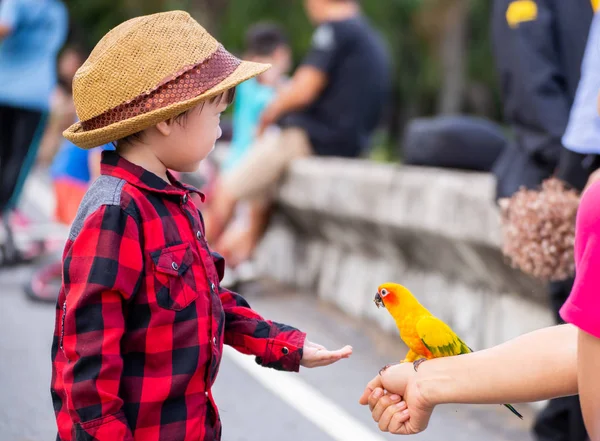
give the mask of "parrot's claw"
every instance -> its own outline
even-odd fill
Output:
[[[413,364],[415,372],[418,372],[418,369],[419,365],[428,360],[426,358],[422,358],[413,362]]]
[[[388,364],[384,366],[384,367],[380,369],[379,374],[380,375],[384,372],[390,367],[395,365],[399,363],[395,363],[393,364]]]

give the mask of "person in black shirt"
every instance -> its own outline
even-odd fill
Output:
[[[310,15],[321,22],[313,37],[312,48],[303,62],[303,69],[312,68],[327,83],[319,95],[315,95],[311,103],[307,103],[301,111],[293,113],[283,120],[283,126],[301,127],[308,135],[314,152],[319,155],[353,157],[359,156],[368,144],[370,136],[380,121],[382,113],[382,107],[390,93],[389,63],[386,48],[365,18],[357,13],[339,20],[318,16],[319,6],[324,0],[310,0],[306,2],[308,11],[314,10]],[[272,105],[263,116],[263,125],[272,124],[284,111],[289,102],[283,97]],[[333,4],[349,4],[352,11],[353,1],[333,0]]]
[[[391,89],[391,64],[386,45],[361,12],[356,0],[304,0],[307,14],[316,26],[310,51],[286,87],[263,112],[258,130],[258,141],[238,168],[220,178],[215,188],[218,197],[209,205],[206,215],[207,239],[232,262],[239,260],[228,250],[219,250],[218,240],[231,218],[238,201],[258,198],[265,199],[292,162],[296,159],[313,155],[357,158],[368,146],[372,133],[380,121]],[[253,236],[256,242],[262,233],[259,228]],[[264,225],[264,222],[251,220],[251,223]]]

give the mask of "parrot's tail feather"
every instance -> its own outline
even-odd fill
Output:
[[[504,404],[505,407],[509,409],[512,413],[521,419],[523,419],[523,416],[510,404]]]

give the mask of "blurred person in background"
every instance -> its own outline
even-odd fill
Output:
[[[494,0],[492,33],[505,117],[515,135],[514,142],[507,147],[494,166],[494,172],[498,179],[497,198],[510,197],[522,186],[534,189],[553,174],[578,190],[583,190],[590,172],[585,163],[585,155],[564,148],[562,142],[580,78],[580,71],[596,3],[589,0],[574,0],[567,2],[560,0]],[[585,441],[587,437],[578,396],[571,396],[550,401],[547,407],[538,415],[533,430],[537,441]],[[550,303],[557,323],[563,323],[558,313],[571,291],[574,279],[549,284]]]
[[[233,137],[228,154],[221,168],[221,172],[225,174],[230,173],[243,162],[256,140],[256,135],[262,113],[288,81],[287,75],[291,68],[292,56],[287,37],[280,27],[271,23],[257,23],[249,28],[246,34],[244,59],[272,65],[271,69],[257,77],[239,85],[236,90],[236,97],[233,109]],[[235,213],[235,221],[229,225],[215,247],[226,259],[232,268],[252,270],[247,262],[263,232],[267,222],[269,205],[266,199],[258,197],[238,205]],[[280,134],[275,124],[268,128],[268,136],[276,137]],[[247,278],[251,272],[245,271]]]
[[[257,136],[265,135],[265,129],[279,123],[282,131],[277,135],[261,138],[240,165],[220,179],[216,187],[220,199],[210,204],[206,213],[207,239],[216,244],[234,213],[237,202],[258,197],[267,198],[289,166],[294,160],[314,155],[356,158],[367,148],[372,134],[380,121],[390,93],[391,65],[388,50],[382,39],[363,15],[356,0],[305,0],[304,4],[307,14],[316,27],[309,52],[287,85],[263,112]]]
[[[110,144],[87,150],[82,150],[64,138],[49,168],[54,192],[55,211],[54,220],[63,225],[69,227],[75,218],[82,200],[91,184],[100,176],[101,153],[105,150],[114,150],[114,146]],[[24,290],[27,296],[33,300],[51,303],[55,303],[58,296],[62,274],[61,254],[57,254],[51,259],[45,260],[33,267],[32,275],[25,283]],[[52,249],[52,245],[46,248]]]
[[[63,131],[70,126],[77,117],[72,97],[72,82],[76,71],[86,57],[82,59],[82,55],[89,53],[89,49],[80,43],[80,38],[71,36],[68,37],[66,45],[60,54],[58,60],[58,83],[54,90],[51,100],[50,110],[45,132],[40,145],[37,157],[37,164],[46,167],[51,164],[55,155],[57,154],[64,139],[62,135]]]
[[[284,32],[278,25],[264,22],[256,24],[250,27],[246,33],[244,57],[248,60],[272,65],[271,69],[255,78],[239,85],[236,89],[236,96],[233,109],[233,134],[230,148],[226,159],[221,168],[225,172],[233,169],[240,164],[250,150],[255,140],[261,115],[267,106],[286,83],[288,74],[291,68],[291,50],[287,37]]]
[[[55,219],[62,224],[70,225],[74,219],[81,201],[89,186],[100,174],[100,167],[101,151],[106,150],[115,150],[111,144],[87,150],[82,150],[64,138],[61,131],[59,138],[59,147],[57,153],[53,157],[49,170],[52,177],[56,204]],[[61,100],[65,109],[65,114],[71,116],[70,125],[78,121],[74,108],[72,93],[72,81],[75,73],[85,61],[89,55],[89,51],[85,50],[82,46],[75,44],[69,44],[59,57],[59,86],[56,93],[61,95]]]
[[[11,213],[16,206],[25,180],[34,161],[43,134],[50,105],[50,99],[57,82],[56,65],[57,55],[66,39],[68,24],[68,12],[60,0],[1,0],[0,5],[0,215],[6,231],[6,236],[0,250],[0,260],[3,264],[19,262],[20,257],[13,240],[11,226]]]
[[[55,210],[54,221],[69,227],[75,218],[81,202],[90,185],[100,174],[101,151],[106,150],[115,150],[112,144],[87,150],[80,149],[62,136],[63,119],[70,117],[69,126],[77,120],[72,95],[72,81],[75,73],[88,57],[89,51],[80,44],[69,42],[59,57],[58,84],[54,95],[55,99],[53,109],[57,114],[52,124],[47,127],[45,139],[48,150],[55,144],[59,145],[53,155],[48,151],[48,158],[51,162],[49,167],[54,193]],[[31,277],[25,284],[25,292],[32,300],[55,303],[59,293],[62,269],[60,253],[53,261],[43,262],[35,267]]]
[[[600,93],[600,14],[596,13],[593,20],[581,70],[581,78],[579,82],[575,99],[571,110],[568,124],[562,142],[566,149],[584,157],[584,166],[587,172],[591,172],[586,187],[587,187],[600,178]]]

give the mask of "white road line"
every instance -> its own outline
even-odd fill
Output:
[[[225,345],[224,350],[226,356],[266,388],[295,409],[332,438],[337,441],[385,441],[385,439],[358,421],[318,391],[306,383],[297,375],[264,368],[256,364],[253,357],[242,354]]]

